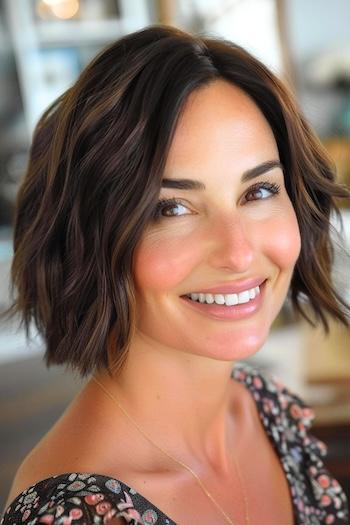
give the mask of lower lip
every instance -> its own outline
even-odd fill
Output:
[[[187,303],[185,304],[197,311],[214,319],[221,320],[240,320],[251,316],[259,311],[262,305],[265,293],[266,279],[259,287],[261,292],[253,299],[246,303],[229,306],[223,305],[200,303],[192,300],[185,296],[180,297]]]

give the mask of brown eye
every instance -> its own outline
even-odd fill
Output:
[[[153,216],[154,220],[164,218],[177,217],[185,214],[172,213],[172,211],[180,208],[187,209],[180,201],[175,198],[169,199],[163,199],[158,202]]]
[[[280,191],[280,187],[277,183],[264,182],[260,182],[250,187],[246,194],[246,200],[248,201],[265,200],[270,197],[279,193]]]

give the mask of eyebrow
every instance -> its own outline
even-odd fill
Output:
[[[189,179],[173,179],[163,178],[161,182],[161,186],[165,188],[170,188],[182,190],[205,190],[206,188],[205,184],[201,181]],[[241,182],[244,183],[249,181],[275,168],[280,168],[284,172],[284,168],[281,162],[277,160],[271,160],[265,162],[245,171],[241,178]]]

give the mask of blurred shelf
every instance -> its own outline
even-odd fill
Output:
[[[71,20],[63,22],[41,22],[36,24],[36,33],[40,46],[82,45],[86,43],[90,44],[108,42],[115,40],[122,36],[125,32],[125,26],[128,25],[126,20],[121,21],[120,19],[95,20],[86,20],[82,21],[76,20]]]

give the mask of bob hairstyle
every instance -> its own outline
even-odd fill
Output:
[[[334,167],[300,111],[292,95],[279,79],[259,61],[238,45],[221,39],[188,34],[172,27],[158,25],[148,27],[123,37],[101,53],[85,68],[76,82],[46,110],[36,126],[27,171],[17,194],[14,230],[14,256],[11,271],[12,303],[4,315],[19,314],[28,334],[32,320],[45,341],[45,365],[64,364],[85,376],[101,368],[108,368],[108,342],[112,333],[115,338],[115,367],[119,370],[124,365],[135,328],[136,308],[133,274],[133,253],[143,233],[152,220],[158,198],[167,155],[181,111],[190,93],[218,79],[223,79],[240,88],[253,99],[266,118],[274,134],[284,171],[286,189],[296,212],[302,244],[288,293],[295,313],[300,314],[313,326],[320,320],[327,335],[330,331],[327,315],[349,327],[349,306],[336,290],[332,282],[331,273],[334,255],[330,219],[332,212],[341,220],[336,199],[350,197],[346,187],[336,183]]]

